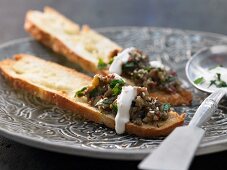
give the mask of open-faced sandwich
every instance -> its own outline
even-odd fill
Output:
[[[181,83],[178,78],[176,72],[163,65],[160,61],[149,61],[148,56],[141,51],[135,48],[127,48],[116,56],[111,63],[109,69],[109,73],[116,73],[127,79],[129,83],[137,86],[146,87],[148,91],[152,97],[157,97],[160,101],[170,103],[174,105],[190,104],[192,100],[192,93],[181,87]]]
[[[79,65],[88,72],[99,73],[106,75],[110,73],[116,73],[125,78],[129,84],[139,86],[146,87],[151,96],[156,97],[163,102],[167,102],[175,106],[177,105],[190,104],[192,100],[192,93],[183,88],[175,72],[164,67],[160,62],[156,61],[149,62],[148,56],[138,49],[132,48],[128,48],[123,51],[121,47],[107,38],[99,34],[87,26],[83,26],[80,30],[79,26],[65,17],[55,10],[49,7],[45,7],[44,12],[36,11],[29,11],[26,16],[25,25],[25,29],[36,39],[56,52],[61,54],[71,61]]]
[[[182,125],[184,121],[184,114],[179,115],[173,111],[168,103],[162,103],[149,95],[147,88],[134,86],[129,86],[125,84],[125,80],[116,74],[100,75],[95,75],[93,79],[72,69],[50,62],[38,58],[30,55],[19,54],[10,59],[6,59],[0,62],[0,70],[4,77],[17,89],[23,89],[45,100],[55,104],[62,108],[77,112],[83,117],[88,120],[103,124],[111,128],[116,129],[116,132],[120,134],[125,132],[131,134],[143,137],[166,136],[176,127]]]

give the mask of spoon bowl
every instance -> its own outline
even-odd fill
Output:
[[[227,46],[221,45],[217,45],[219,46],[214,46],[206,48],[203,49],[193,55],[191,59],[187,62],[185,70],[186,71],[186,75],[191,84],[195,87],[205,92],[212,93],[221,88],[218,88],[214,86],[208,87],[210,86],[204,83],[200,84],[195,84],[194,81],[195,80],[200,77],[206,77],[209,69],[217,67],[218,65],[222,65],[223,67],[227,67]]]

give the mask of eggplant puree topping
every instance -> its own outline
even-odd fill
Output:
[[[82,88],[82,89],[76,92],[76,97],[86,97],[89,104],[97,108],[101,112],[105,114],[111,114],[114,116],[116,116],[118,108],[117,107],[117,97],[121,92],[122,88],[125,84],[125,81],[115,74],[110,74],[106,76],[96,75],[92,81],[92,83],[90,86]],[[143,87],[137,87],[137,95],[132,102],[131,107],[129,112],[130,116],[130,121],[138,125],[146,124],[150,124],[160,120],[166,120],[168,117],[168,113],[170,110],[170,104],[165,103],[163,104],[157,100],[149,96],[147,88]]]
[[[147,55],[146,55],[141,51],[137,49],[136,49],[129,51],[129,58],[127,62],[122,65],[122,76],[130,80],[136,84],[134,85],[145,87],[147,87],[148,91],[150,92],[158,90],[163,90],[169,93],[173,93],[177,92],[179,87],[180,87],[180,83],[178,79],[177,80],[177,75],[174,71],[161,68],[157,68],[153,67],[149,64],[149,60]]]

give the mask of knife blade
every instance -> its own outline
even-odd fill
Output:
[[[147,156],[138,166],[139,169],[154,170],[187,170],[190,164],[198,146],[204,135],[205,131],[200,126],[209,119],[216,110],[219,102],[225,94],[226,94],[224,90],[218,90],[213,93],[206,98],[199,107],[193,117],[188,126],[180,127],[176,128],[162,143],[155,151]]]

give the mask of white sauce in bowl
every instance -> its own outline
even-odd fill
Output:
[[[227,68],[218,66],[217,67],[213,69],[207,70],[207,73],[203,76],[205,77],[203,77],[205,81],[204,84],[208,85],[206,86],[209,87],[211,79],[212,80],[216,80],[217,78],[217,73],[218,73],[222,76],[220,77],[223,81],[227,82]],[[216,85],[213,85],[210,87],[214,86]]]
[[[121,134],[125,132],[125,124],[129,122],[130,118],[130,114],[129,113],[131,106],[132,102],[135,98],[137,95],[137,89],[135,87],[129,86],[124,86],[123,88],[122,86],[122,91],[120,95],[118,96],[117,100],[117,104],[118,110],[117,114],[115,118],[115,129],[117,134]]]

